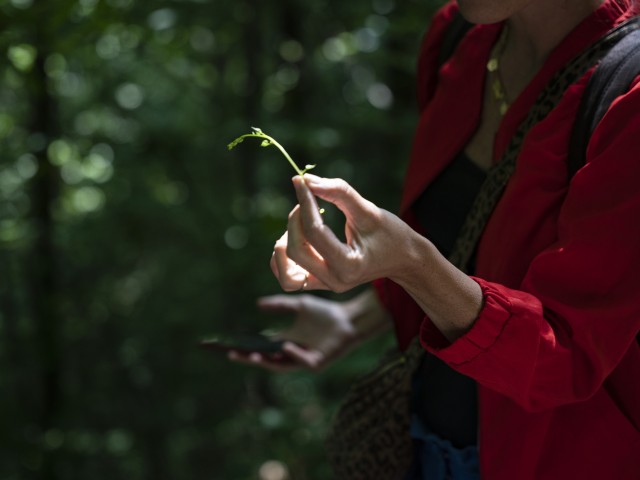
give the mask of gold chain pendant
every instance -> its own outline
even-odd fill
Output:
[[[486,66],[492,94],[498,106],[500,114],[504,115],[507,111],[510,105],[507,99],[506,91],[500,75],[500,58],[504,51],[508,34],[508,25],[505,24],[500,36],[493,49],[489,60]]]

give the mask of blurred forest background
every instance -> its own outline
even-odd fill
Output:
[[[336,405],[355,376],[369,368],[390,339],[376,340],[319,374],[305,372],[277,375],[235,364],[196,345],[201,337],[217,332],[256,331],[283,324],[256,312],[254,298],[280,291],[268,267],[273,244],[286,227],[287,214],[295,202],[290,180],[294,172],[276,149],[261,149],[249,139],[230,153],[226,143],[257,125],[280,141],[300,164],[315,163],[317,175],[343,177],[378,205],[395,211],[415,123],[414,67],[421,37],[439,0],[278,0],[0,0],[0,455],[0,480],[331,479],[323,454],[323,435]],[[340,231],[340,215],[328,209],[327,219]]]

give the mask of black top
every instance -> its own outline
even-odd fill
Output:
[[[417,371],[414,378],[413,411],[430,431],[449,441],[458,448],[477,444],[477,391],[475,381],[457,372],[435,356],[427,353]],[[486,176],[485,172],[461,152],[414,203],[413,210],[429,239],[444,256],[449,257],[456,239],[468,212]],[[470,262],[469,269],[471,274],[475,269],[475,254]]]

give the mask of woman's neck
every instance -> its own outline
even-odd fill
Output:
[[[605,0],[541,0],[532,2],[527,6],[513,15],[507,20],[509,25],[509,38],[504,53],[506,58],[517,59],[521,66],[527,70],[536,70],[542,65],[549,54],[577,25],[600,6]]]
[[[500,74],[504,83],[504,87],[511,101],[515,99],[531,80],[539,70],[552,50],[583,20],[600,6],[604,0],[539,0],[530,4],[507,19],[508,33],[506,44],[500,59]],[[553,6],[548,5],[553,2]]]

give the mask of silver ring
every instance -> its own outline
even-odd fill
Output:
[[[310,272],[306,272],[304,280],[302,286],[301,285],[300,291],[304,291],[308,285],[309,273]]]

